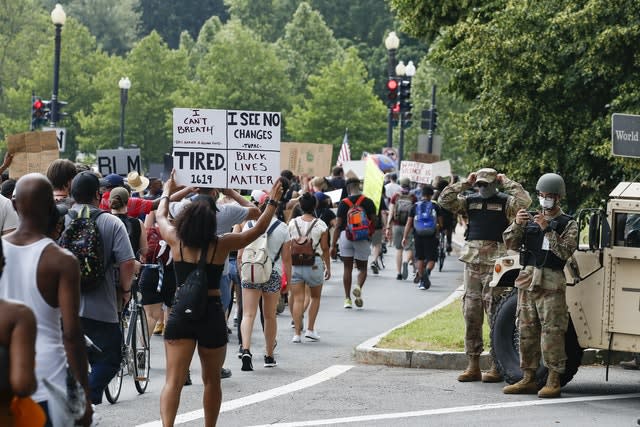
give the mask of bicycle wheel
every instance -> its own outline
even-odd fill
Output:
[[[122,351],[120,367],[118,371],[114,377],[110,381],[105,389],[105,396],[108,402],[112,404],[116,403],[119,397],[121,391],[124,372],[126,362],[125,361],[125,355],[124,351]],[[121,318],[120,325],[121,330],[123,334],[123,342],[124,340],[124,319]]]
[[[146,315],[142,306],[138,306],[131,344],[134,357],[134,382],[138,393],[143,394],[146,390],[149,381],[150,359],[150,355],[149,336]]]

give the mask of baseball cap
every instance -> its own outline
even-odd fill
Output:
[[[100,186],[108,187],[112,188],[116,187],[120,187],[124,185],[124,178],[117,174],[110,174],[100,180]]]
[[[400,186],[404,188],[409,188],[410,186],[410,179],[407,177],[401,177],[399,181]]]
[[[476,182],[480,182],[491,183],[495,181],[497,176],[497,172],[495,169],[489,168],[482,168],[476,172]]]
[[[91,198],[99,191],[100,185],[100,181],[94,173],[90,171],[83,171],[75,176],[71,185],[71,194],[74,199],[78,201],[80,200],[85,201]]]
[[[112,189],[109,196],[110,201],[112,201],[116,198],[120,198],[124,206],[126,206],[128,202],[129,197],[129,193],[127,189],[123,187],[117,187],[113,189]]]

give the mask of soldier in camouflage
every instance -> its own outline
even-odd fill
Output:
[[[521,251],[521,263],[523,267],[515,283],[518,290],[518,326],[520,337],[520,365],[523,370],[523,379],[515,384],[504,387],[503,392],[507,394],[536,394],[540,397],[549,398],[560,396],[560,374],[564,373],[566,357],[565,348],[565,335],[568,325],[568,309],[566,303],[566,282],[563,270],[565,264],[577,247],[578,225],[570,216],[563,213],[559,201],[565,194],[565,185],[561,176],[549,172],[540,178],[536,186],[542,211],[532,217],[525,209],[518,212],[515,221],[504,231],[504,241],[508,248]],[[535,375],[541,356],[549,372],[546,385],[538,392]]]
[[[465,246],[459,259],[465,263],[464,276],[463,316],[465,321],[465,351],[469,359],[467,368],[457,379],[462,382],[474,381],[493,382],[501,382],[502,378],[492,360],[491,368],[488,372],[482,373],[479,366],[479,358],[483,350],[482,328],[485,311],[489,321],[496,307],[496,299],[501,291],[489,287],[495,259],[506,253],[502,238],[502,233],[520,209],[526,209],[531,203],[531,198],[520,184],[507,178],[504,174],[498,174],[495,169],[485,168],[469,175],[466,180],[446,186],[437,200],[441,206],[455,214],[466,215],[469,220]],[[504,192],[498,192],[498,185],[503,186]],[[476,186],[477,192],[466,194]]]

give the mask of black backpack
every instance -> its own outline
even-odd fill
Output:
[[[202,246],[201,256],[196,269],[189,273],[183,284],[179,284],[175,294],[175,302],[172,308],[172,312],[182,317],[193,321],[201,319],[206,314],[208,301],[207,278],[205,266],[208,247],[208,243]]]

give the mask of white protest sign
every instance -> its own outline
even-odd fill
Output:
[[[411,181],[426,184],[431,184],[433,180],[436,176],[447,177],[451,175],[451,169],[449,160],[432,163],[425,163],[409,161],[402,161],[400,168],[400,177],[408,177]]]
[[[269,189],[280,174],[280,158],[281,114],[277,112],[261,112],[205,109],[175,108],[173,112],[173,156],[177,183],[182,185],[242,189]]]
[[[140,148],[134,148],[132,149],[119,149],[97,150],[97,163],[99,172],[104,176],[114,173],[125,177],[130,171],[136,171],[141,175],[141,163]]]
[[[337,189],[339,190],[335,190],[323,193],[326,195],[330,198],[333,204],[334,204],[338,203],[341,199],[342,191],[342,189]]]

